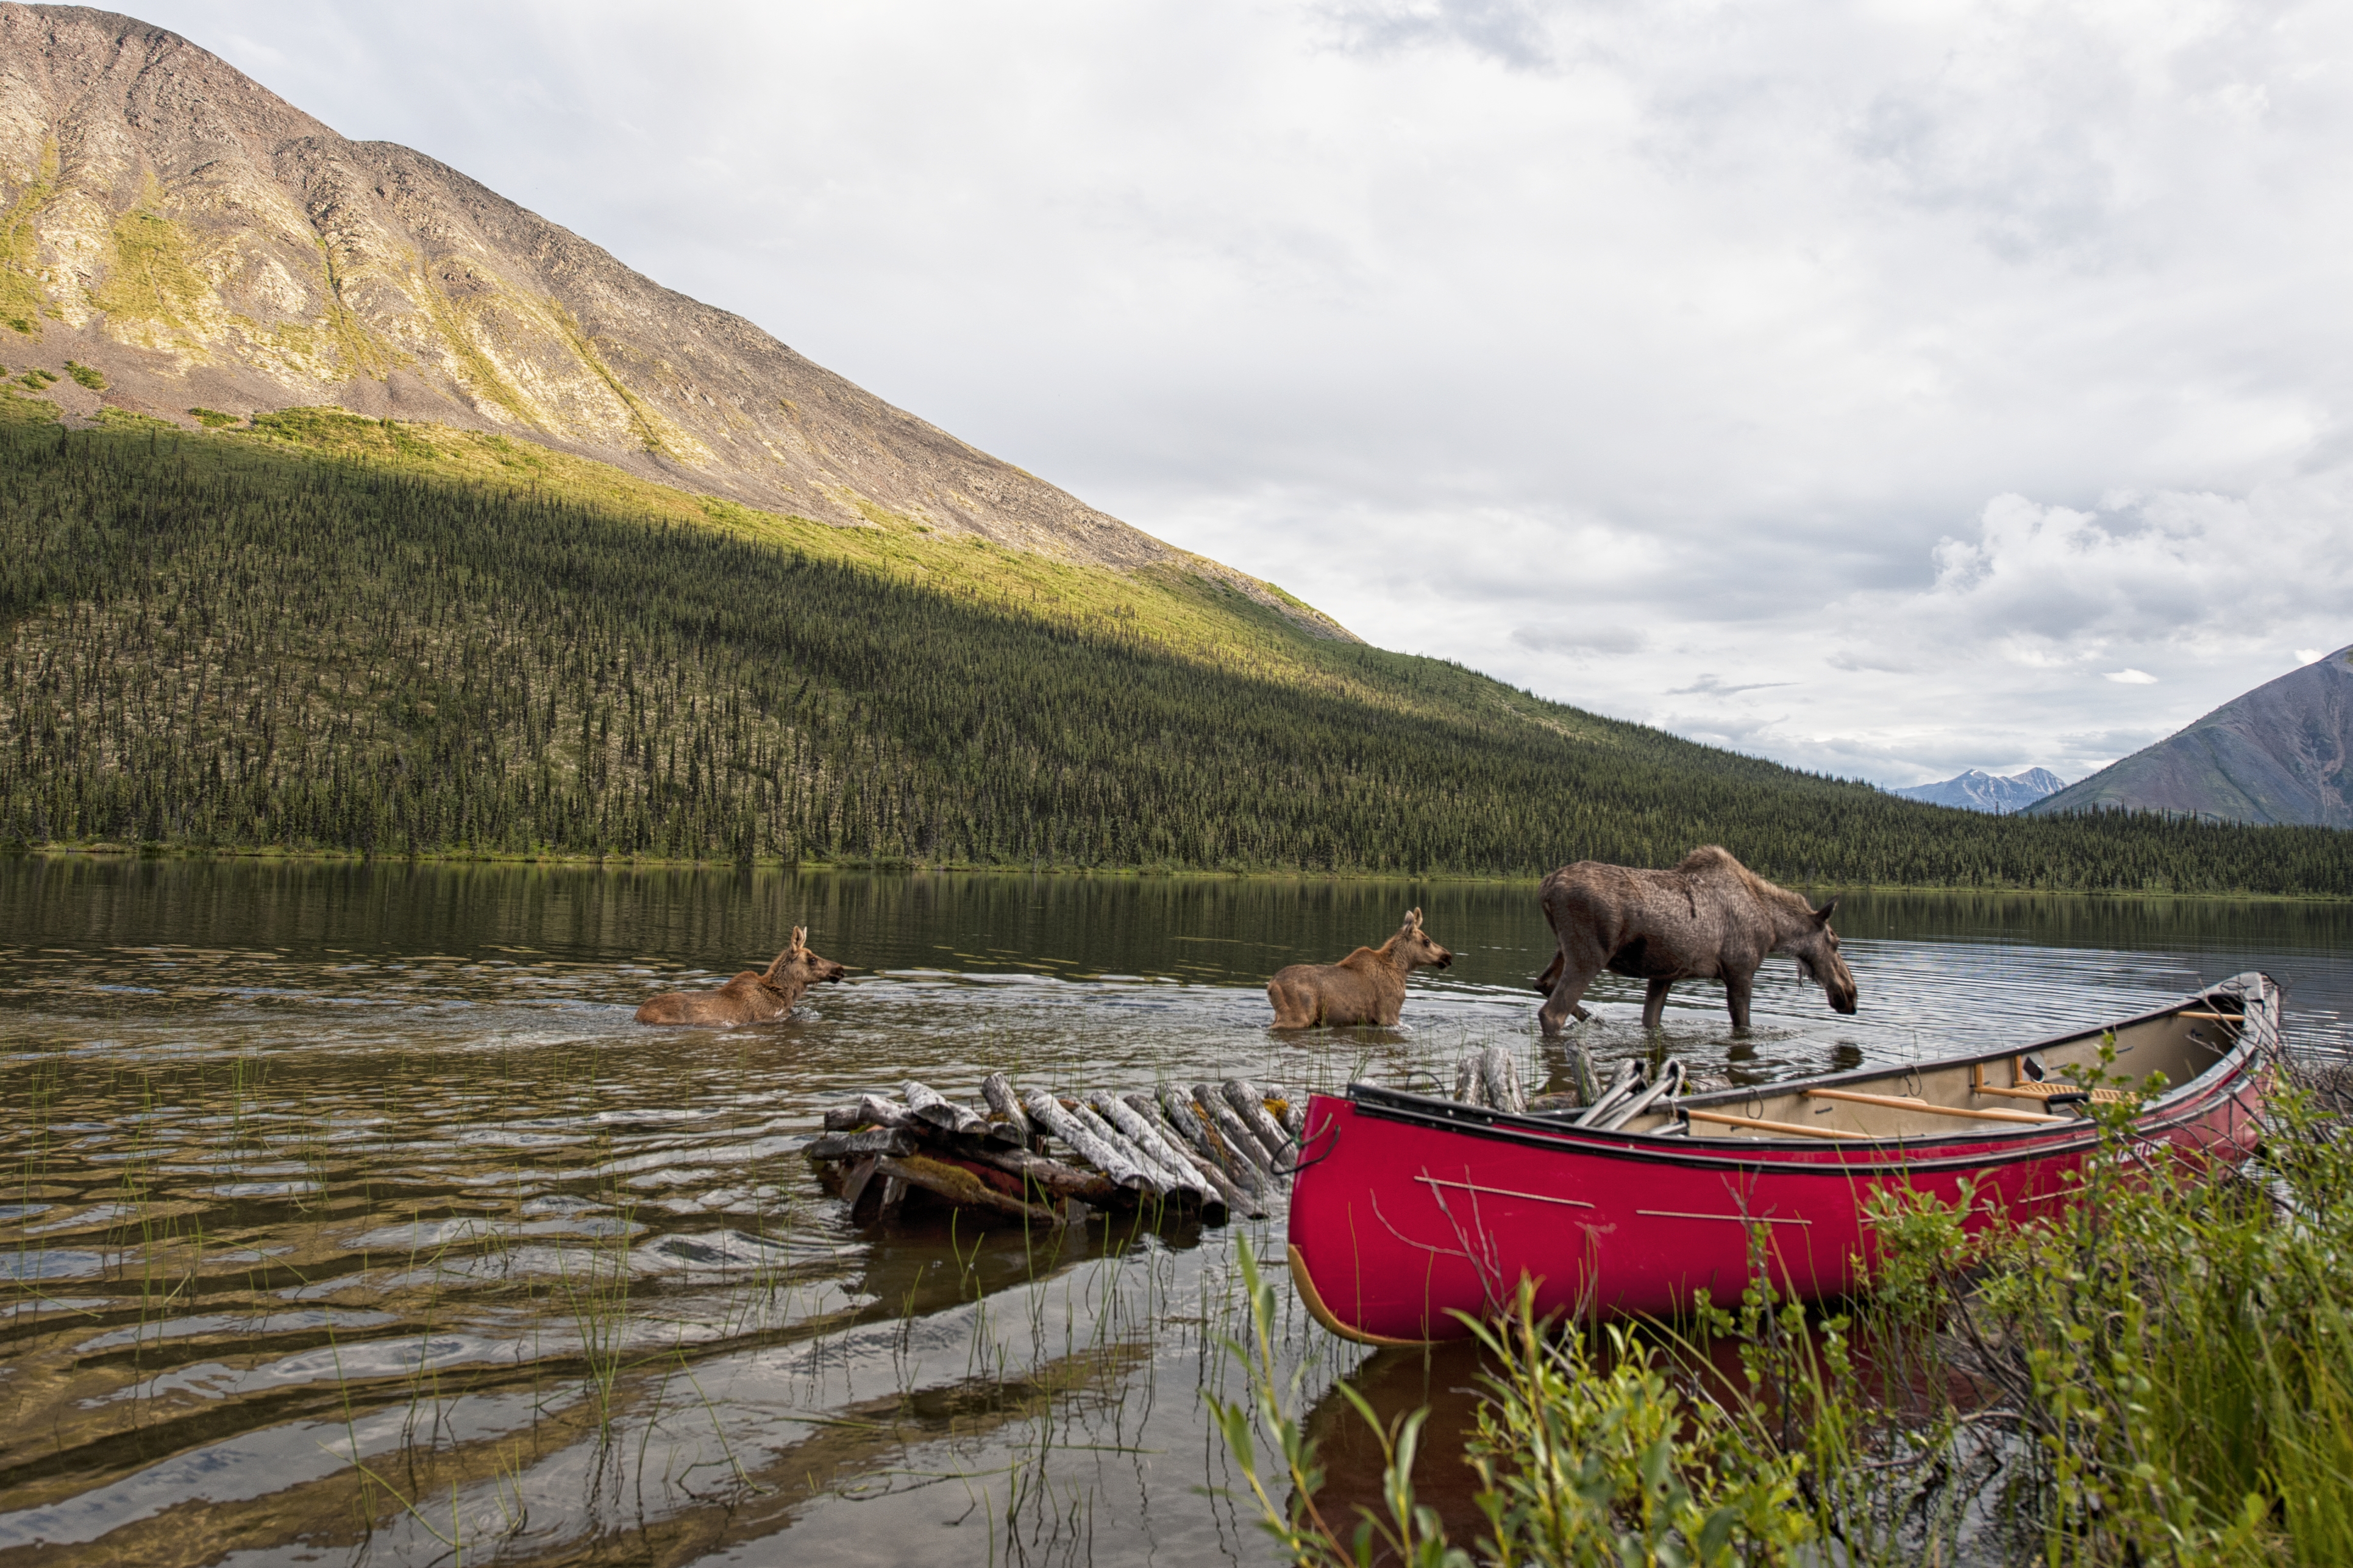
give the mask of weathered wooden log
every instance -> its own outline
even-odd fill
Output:
[[[1589,1051],[1581,1045],[1572,1045],[1567,1048],[1577,1106],[1589,1109],[1599,1099],[1601,1091]]]
[[[983,1079],[980,1087],[984,1101],[1014,1131],[1024,1146],[1037,1134],[1008,1079],[1003,1073],[991,1073]]]
[[[1458,1064],[1452,1097],[1456,1101],[1475,1106],[1483,1103],[1483,1088],[1476,1056],[1466,1056]]]
[[[905,1181],[881,1170],[884,1156],[867,1156],[851,1168],[844,1187],[844,1196],[850,1223],[862,1227],[895,1214],[905,1194]]]
[[[1239,1213],[1249,1218],[1264,1218],[1267,1213],[1261,1197],[1244,1189],[1225,1175],[1217,1164],[1187,1147],[1179,1146],[1177,1151],[1187,1157],[1204,1180],[1219,1192],[1224,1214]],[[1211,1211],[1205,1211],[1205,1217],[1213,1217]]]
[[[1165,1171],[1157,1162],[1134,1146],[1088,1105],[1079,1102],[1068,1108],[1070,1114],[1093,1136],[1112,1149],[1145,1177],[1147,1185],[1159,1196],[1166,1200],[1186,1184],[1177,1181],[1174,1173]]]
[[[1119,1185],[1130,1189],[1160,1190],[1142,1169],[1111,1144],[1100,1139],[1045,1091],[1033,1089],[1023,1096],[1022,1104],[1031,1119]]]
[[[1134,1202],[1134,1194],[1100,1173],[1084,1171],[1036,1153],[980,1142],[964,1150],[962,1157],[1019,1176],[1038,1191],[1058,1199],[1075,1199],[1096,1206],[1110,1207]]]
[[[875,1168],[876,1157],[869,1155],[850,1166],[844,1179],[841,1194],[853,1223],[861,1223],[859,1213],[861,1202],[866,1197]],[[872,1205],[869,1204],[870,1216]]]
[[[968,1133],[980,1131],[987,1126],[987,1120],[966,1107],[953,1101],[916,1080],[907,1080],[902,1086],[902,1093],[909,1108],[915,1115],[933,1125],[952,1132]]]
[[[1266,1177],[1249,1158],[1227,1149],[1223,1142],[1203,1121],[1201,1109],[1184,1091],[1173,1086],[1163,1086],[1159,1092],[1159,1101],[1166,1121],[1182,1137],[1183,1143],[1254,1200],[1264,1192]]]
[[[907,1109],[881,1097],[869,1093],[861,1096],[857,1101],[829,1109],[824,1113],[823,1125],[827,1131],[845,1131],[865,1127],[896,1127],[907,1125],[914,1118]]]
[[[1180,1132],[1161,1120],[1157,1104],[1149,1094],[1138,1092],[1123,1097],[1134,1114],[1158,1132],[1172,1152],[1187,1160],[1192,1168],[1218,1193],[1229,1211],[1239,1212],[1250,1218],[1264,1217],[1264,1211],[1254,1194],[1229,1177],[1216,1162],[1197,1152]]]
[[[1137,1091],[1124,1097],[1137,1112],[1162,1132],[1171,1146],[1198,1163],[1204,1161],[1233,1183],[1240,1184],[1213,1134],[1206,1128],[1189,1099],[1173,1086],[1163,1086],[1157,1092]]]
[[[1273,1158],[1258,1141],[1215,1088],[1205,1082],[1194,1086],[1196,1105],[1229,1151],[1251,1163],[1264,1183],[1276,1180]]]
[[[1283,1131],[1296,1142],[1304,1142],[1306,1122],[1305,1099],[1304,1095],[1290,1102],[1281,1121]]]
[[[1104,1091],[1090,1097],[1091,1107],[1135,1147],[1156,1162],[1180,1189],[1190,1192],[1210,1223],[1222,1222],[1229,1206],[1221,1190],[1209,1184],[1187,1159],[1161,1136],[1155,1124],[1156,1117],[1148,1120],[1124,1100]]]
[[[1164,1084],[1157,1092],[1157,1102],[1164,1119],[1190,1147],[1215,1159],[1215,1154],[1196,1110],[1186,1096],[1173,1086]]]
[[[1525,1113],[1525,1100],[1519,1084],[1515,1068],[1508,1052],[1501,1045],[1491,1045],[1482,1052],[1479,1060],[1479,1074],[1490,1104],[1500,1110],[1514,1113]]]
[[[1289,1140],[1265,1110],[1263,1092],[1248,1080],[1229,1079],[1220,1086],[1225,1099],[1243,1122],[1266,1148],[1272,1162],[1271,1168],[1281,1177],[1290,1175],[1290,1163],[1287,1152]]]
[[[1024,1202],[999,1191],[971,1172],[944,1161],[919,1154],[902,1159],[887,1156],[877,1157],[878,1172],[913,1186],[923,1188],[960,1207],[983,1209],[1028,1221],[1058,1224],[1060,1217],[1054,1211]]]
[[[1103,1090],[1090,1093],[1084,1103],[1108,1126],[1158,1167],[1187,1186],[1199,1184],[1194,1168],[1160,1137],[1151,1122],[1138,1115],[1134,1107],[1118,1096]]]
[[[914,1151],[915,1140],[908,1129],[878,1127],[857,1132],[834,1134],[812,1140],[803,1152],[810,1158],[817,1160],[839,1160],[879,1154],[902,1156]]]

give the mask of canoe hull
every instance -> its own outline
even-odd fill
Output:
[[[1738,1142],[1572,1129],[1558,1121],[1369,1088],[1312,1098],[1289,1221],[1290,1261],[1304,1303],[1333,1331],[1369,1343],[1419,1343],[1468,1333],[1456,1313],[1492,1318],[1525,1275],[1535,1281],[1540,1313],[1667,1316],[1687,1309],[1703,1289],[1720,1305],[1737,1300],[1761,1262],[1784,1297],[1810,1300],[1848,1293],[1868,1271],[1877,1249],[1862,1217],[1874,1193],[1909,1187],[1952,1205],[1971,1191],[1970,1228],[2050,1213],[2072,1200],[2090,1161],[2170,1150],[2189,1159],[2237,1161],[2253,1149],[2276,1037],[2274,999],[2270,1029],[2253,1028],[2215,1068],[2157,1100],[2136,1121],[2130,1152],[2103,1154],[2093,1123],[2073,1121],[2029,1131],[1826,1143]]]

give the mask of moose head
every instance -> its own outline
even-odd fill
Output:
[[[1858,1008],[1858,987],[1853,975],[1840,952],[1841,941],[1829,923],[1840,901],[1835,898],[1811,914],[1810,925],[1785,945],[1795,957],[1805,978],[1823,988],[1830,1005],[1840,1015],[1853,1015]]]
[[[1421,909],[1416,908],[1408,911],[1403,923],[1388,946],[1390,952],[1409,967],[1432,966],[1443,969],[1451,966],[1454,954],[1428,936],[1422,928]]]
[[[790,943],[758,977],[759,985],[792,999],[811,984],[841,981],[847,973],[845,965],[815,953],[807,945],[807,927],[796,926],[792,931]]]

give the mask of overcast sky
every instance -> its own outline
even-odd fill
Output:
[[[1074,0],[1068,4],[638,4],[152,0],[138,14],[191,37],[349,136],[402,142],[453,164],[679,289],[741,313],[849,379],[1155,533],[1280,583],[1380,645],[1453,658],[1550,697],[1802,765],[1893,784],[2044,764],[2073,779],[2353,638],[2353,8],[2340,5],[1549,4],[1542,0]]]

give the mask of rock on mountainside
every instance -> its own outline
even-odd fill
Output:
[[[0,4],[0,355],[71,417],[90,418],[102,403],[185,423],[193,407],[235,415],[314,405],[522,437],[691,489],[831,523],[973,533],[1006,546],[1123,570],[1163,564],[1222,579],[1324,636],[1348,637],[1336,624],[1244,574],[1176,549],[889,405],[804,358],[747,321],[661,288],[589,243],[427,156],[391,143],[350,142],[183,37],[133,19],[90,8]]]
[[[2346,647],[2236,698],[2178,732],[2049,797],[2030,808],[2038,815],[2101,808],[2159,809],[2235,822],[2353,827],[2353,772],[2348,769],[2348,746],[2353,746],[2353,647]]]
[[[1993,775],[1981,769],[1969,769],[1951,779],[1889,791],[1896,795],[1930,804],[2004,815],[2021,809],[2064,787],[2064,781],[2045,768],[2036,767],[2014,775]]]

